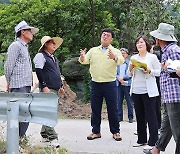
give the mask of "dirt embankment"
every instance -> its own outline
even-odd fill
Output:
[[[78,104],[76,98],[76,94],[71,90],[69,86],[66,82],[67,81],[63,81],[63,83],[65,91],[65,95],[61,96],[60,100],[59,101],[59,110],[60,116],[71,118],[85,119],[90,118],[91,114],[91,109],[90,104],[89,102],[84,104]],[[102,119],[107,119],[107,112],[105,108],[103,108],[102,111]]]

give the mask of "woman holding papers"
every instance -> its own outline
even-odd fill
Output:
[[[144,35],[138,37],[135,42],[136,49],[138,52],[138,54],[132,56],[131,59],[131,63],[128,71],[130,76],[132,76],[132,81],[130,91],[130,93],[134,102],[134,106],[136,115],[137,123],[137,128],[138,138],[137,142],[132,146],[135,147],[144,146],[144,150],[152,149],[156,142],[158,138],[158,127],[156,113],[156,98],[159,94],[155,76],[159,76],[160,75],[161,67],[156,55],[149,53],[151,46],[149,39],[145,36]],[[148,122],[149,132],[149,140],[147,140],[147,124]]]

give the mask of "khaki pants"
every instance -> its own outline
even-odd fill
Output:
[[[51,127],[43,125],[41,129],[41,133],[40,133],[42,137],[47,139],[51,141],[55,139],[58,139],[58,135],[54,129],[54,127]],[[50,91],[58,95],[59,97],[58,91],[51,89],[50,90]]]

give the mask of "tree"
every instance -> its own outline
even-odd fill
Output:
[[[16,24],[22,20],[24,20],[31,25],[39,28],[40,30],[35,37],[33,41],[30,46],[30,52],[32,53],[32,57],[34,56],[40,46],[40,40],[42,36],[47,35],[54,36],[58,36],[63,37],[64,41],[60,49],[56,53],[60,61],[63,61],[68,58],[75,54],[79,53],[80,48],[86,47],[89,48],[96,44],[97,44],[99,38],[98,34],[100,33],[101,29],[105,27],[110,25],[111,27],[115,26],[112,22],[111,17],[106,11],[99,9],[103,5],[100,0],[95,1],[77,0],[68,0],[70,1],[62,0],[12,0],[10,4],[1,4],[0,15],[1,13],[0,24],[0,39],[3,43],[1,45],[1,52],[6,52],[9,45],[14,39],[14,28]],[[96,16],[94,15],[96,11]]]

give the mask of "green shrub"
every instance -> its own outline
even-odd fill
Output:
[[[83,94],[83,101],[85,102],[89,102],[90,100],[90,85],[91,77],[89,71],[90,70],[88,70],[84,77],[84,84],[83,82],[84,87]]]
[[[4,154],[6,150],[6,142],[0,138],[0,154]]]
[[[4,66],[5,54],[0,54],[0,76],[4,75]]]

